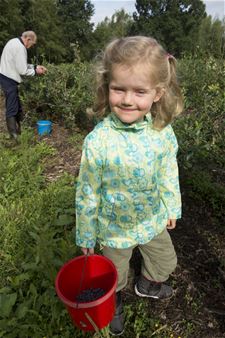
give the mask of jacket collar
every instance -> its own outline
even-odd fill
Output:
[[[21,37],[18,37],[19,41],[25,46],[23,40],[22,41]]]
[[[110,124],[114,129],[127,130],[141,130],[145,128],[148,125],[152,126],[152,117],[150,113],[146,114],[143,121],[139,122],[135,122],[131,124],[127,124],[122,122],[114,113],[110,113],[110,114],[107,118]]]

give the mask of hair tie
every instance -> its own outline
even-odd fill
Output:
[[[168,53],[167,52],[166,57],[168,60],[173,59],[174,59],[174,56],[172,54]]]

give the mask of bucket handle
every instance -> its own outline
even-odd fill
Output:
[[[87,255],[86,253],[84,263],[82,270],[80,282],[78,290],[79,290],[78,294],[80,293],[82,286],[85,274],[86,266],[88,257],[88,253]],[[79,302],[78,303],[77,301],[76,308],[78,308]]]
[[[95,330],[95,331],[98,335],[99,338],[104,338],[101,333],[98,327],[94,321],[91,317],[86,311],[85,313],[84,313],[86,317],[92,325]]]

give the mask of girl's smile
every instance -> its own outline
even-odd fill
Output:
[[[121,65],[117,65],[112,68],[111,79],[109,85],[109,103],[111,110],[122,122],[127,123],[131,123],[135,122],[142,121],[144,117],[150,110],[153,103],[158,101],[162,95],[161,92],[157,92],[156,89],[152,88],[150,82],[146,69],[145,65],[140,65],[132,67],[129,67]]]

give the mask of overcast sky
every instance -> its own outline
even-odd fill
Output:
[[[128,14],[132,14],[136,9],[135,8],[135,0],[91,0],[95,7],[95,13],[93,17],[92,18],[92,22],[97,23],[103,21],[106,16],[110,18],[114,13],[114,12],[119,10],[123,8]],[[217,17],[221,19],[224,17],[225,13],[225,0],[205,0],[207,1],[203,1],[206,5],[206,10],[208,15],[212,15],[212,18]]]

